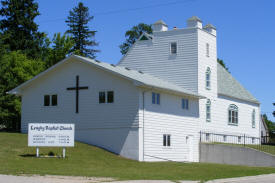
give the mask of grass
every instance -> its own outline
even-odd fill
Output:
[[[35,148],[27,147],[27,135],[16,133],[0,133],[0,174],[33,174],[46,175],[44,174],[57,175],[84,176],[105,177],[110,177],[122,180],[146,179],[165,180],[199,180],[203,181],[220,178],[224,178],[237,177],[262,174],[275,173],[275,168],[263,167],[252,167],[225,165],[216,164],[198,163],[159,162],[152,163],[148,162],[139,162],[132,160],[126,159],[96,147],[81,143],[76,143],[74,148],[68,148],[67,153],[68,157],[66,159],[50,158],[36,158],[31,155],[35,155]],[[40,151],[43,154],[48,154],[51,150],[56,154],[62,154],[62,148],[41,148]]]

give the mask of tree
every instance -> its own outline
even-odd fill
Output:
[[[223,60],[218,58],[217,57],[217,62],[222,66],[229,72],[229,70],[226,66]]]
[[[74,52],[76,52],[83,56],[94,58],[96,57],[96,53],[100,51],[92,48],[98,45],[98,44],[94,39],[96,31],[92,30],[89,29],[88,24],[94,17],[89,15],[89,8],[85,6],[82,2],[80,2],[77,7],[73,8],[73,10],[70,10],[69,15],[67,18],[66,22],[69,28],[66,32],[72,35],[75,44],[72,50]]]
[[[8,45],[8,50],[13,51],[21,50],[25,53],[32,58],[36,58],[39,57],[40,53],[39,54],[41,41],[45,37],[44,33],[38,32],[38,25],[33,20],[40,14],[38,10],[38,3],[35,3],[34,0],[2,0],[1,3],[2,7],[0,10],[0,15],[2,18],[0,21],[0,28],[3,34],[2,38],[3,40],[3,44]]]
[[[150,34],[152,33],[152,30],[151,25],[149,25],[144,23],[140,23],[137,25],[132,27],[130,30],[126,31],[125,35],[126,39],[124,43],[119,46],[120,48],[120,52],[124,55],[128,52],[129,48],[135,43],[137,39],[141,36],[143,32]]]
[[[55,34],[54,33],[54,37],[52,41],[52,47],[49,52],[49,56],[47,60],[46,66],[49,67],[64,59],[71,51],[73,47],[74,43],[73,38],[65,34],[63,35],[62,35],[59,33]]]
[[[265,114],[264,113],[263,118],[264,120],[268,128],[268,129],[270,136],[274,138],[275,136],[275,123],[268,119],[267,115]]]
[[[9,52],[4,54],[0,56],[0,115],[0,125],[4,125],[6,128],[14,130],[19,131],[20,127],[20,110],[21,106],[20,97],[14,95],[6,94],[6,92],[14,88],[25,81],[29,80],[40,72],[44,70],[44,62],[37,60],[30,59],[24,54],[19,51]]]

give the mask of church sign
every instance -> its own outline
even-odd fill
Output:
[[[28,146],[39,147],[73,147],[74,145],[74,131],[75,129],[74,124],[69,124],[49,123],[29,123],[28,126]]]

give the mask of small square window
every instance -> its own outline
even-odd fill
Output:
[[[238,143],[241,143],[241,136],[238,136]]]
[[[182,99],[182,108],[188,110],[189,108],[189,100],[187,99]]]
[[[177,52],[177,43],[176,42],[172,42],[170,45],[170,50],[171,54],[176,54]]]
[[[209,141],[210,139],[210,134],[208,133],[206,133],[206,141]]]
[[[49,106],[50,104],[50,95],[44,95],[44,106]]]
[[[114,92],[112,91],[108,91],[107,94],[107,102],[109,103],[113,103],[114,101]]]
[[[160,104],[160,95],[161,94],[157,93],[152,92],[152,104]]]
[[[105,103],[105,92],[99,92],[99,103]]]
[[[51,102],[52,100],[52,106],[57,106],[57,95],[52,95],[51,98],[52,96],[51,100],[52,98]]]
[[[169,134],[164,134],[163,137],[163,146],[171,146],[171,135]]]
[[[227,140],[227,136],[225,134],[223,137],[223,141],[226,142]]]

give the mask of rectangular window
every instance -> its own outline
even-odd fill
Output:
[[[223,141],[226,142],[227,140],[227,136],[225,134],[223,137]]]
[[[161,94],[157,93],[152,92],[152,104],[160,104],[160,95]]]
[[[54,106],[57,106],[57,95],[53,95],[52,94],[51,99],[52,104],[50,105]]]
[[[171,146],[171,135],[169,134],[164,134],[163,137],[163,146]]]
[[[176,42],[172,42],[170,45],[170,50],[171,54],[176,54],[177,52],[177,43]]]
[[[112,91],[108,91],[107,94],[107,102],[109,103],[113,103],[114,101],[114,92]]]
[[[209,141],[210,139],[210,134],[208,133],[206,133],[206,141]]]
[[[105,103],[105,92],[99,92],[99,103]]]
[[[206,43],[206,56],[209,57],[210,56],[209,53],[209,47],[210,47],[208,43]]]
[[[189,108],[189,100],[187,99],[182,99],[182,108],[188,110]]]
[[[241,136],[238,136],[238,143],[241,143]]]
[[[211,110],[210,112],[211,108],[210,110],[210,105],[207,105],[206,108],[206,120],[209,121],[211,120]]]
[[[44,106],[49,106],[50,104],[50,95],[44,95]]]
[[[252,141],[253,145],[255,142],[255,138],[253,136]]]

